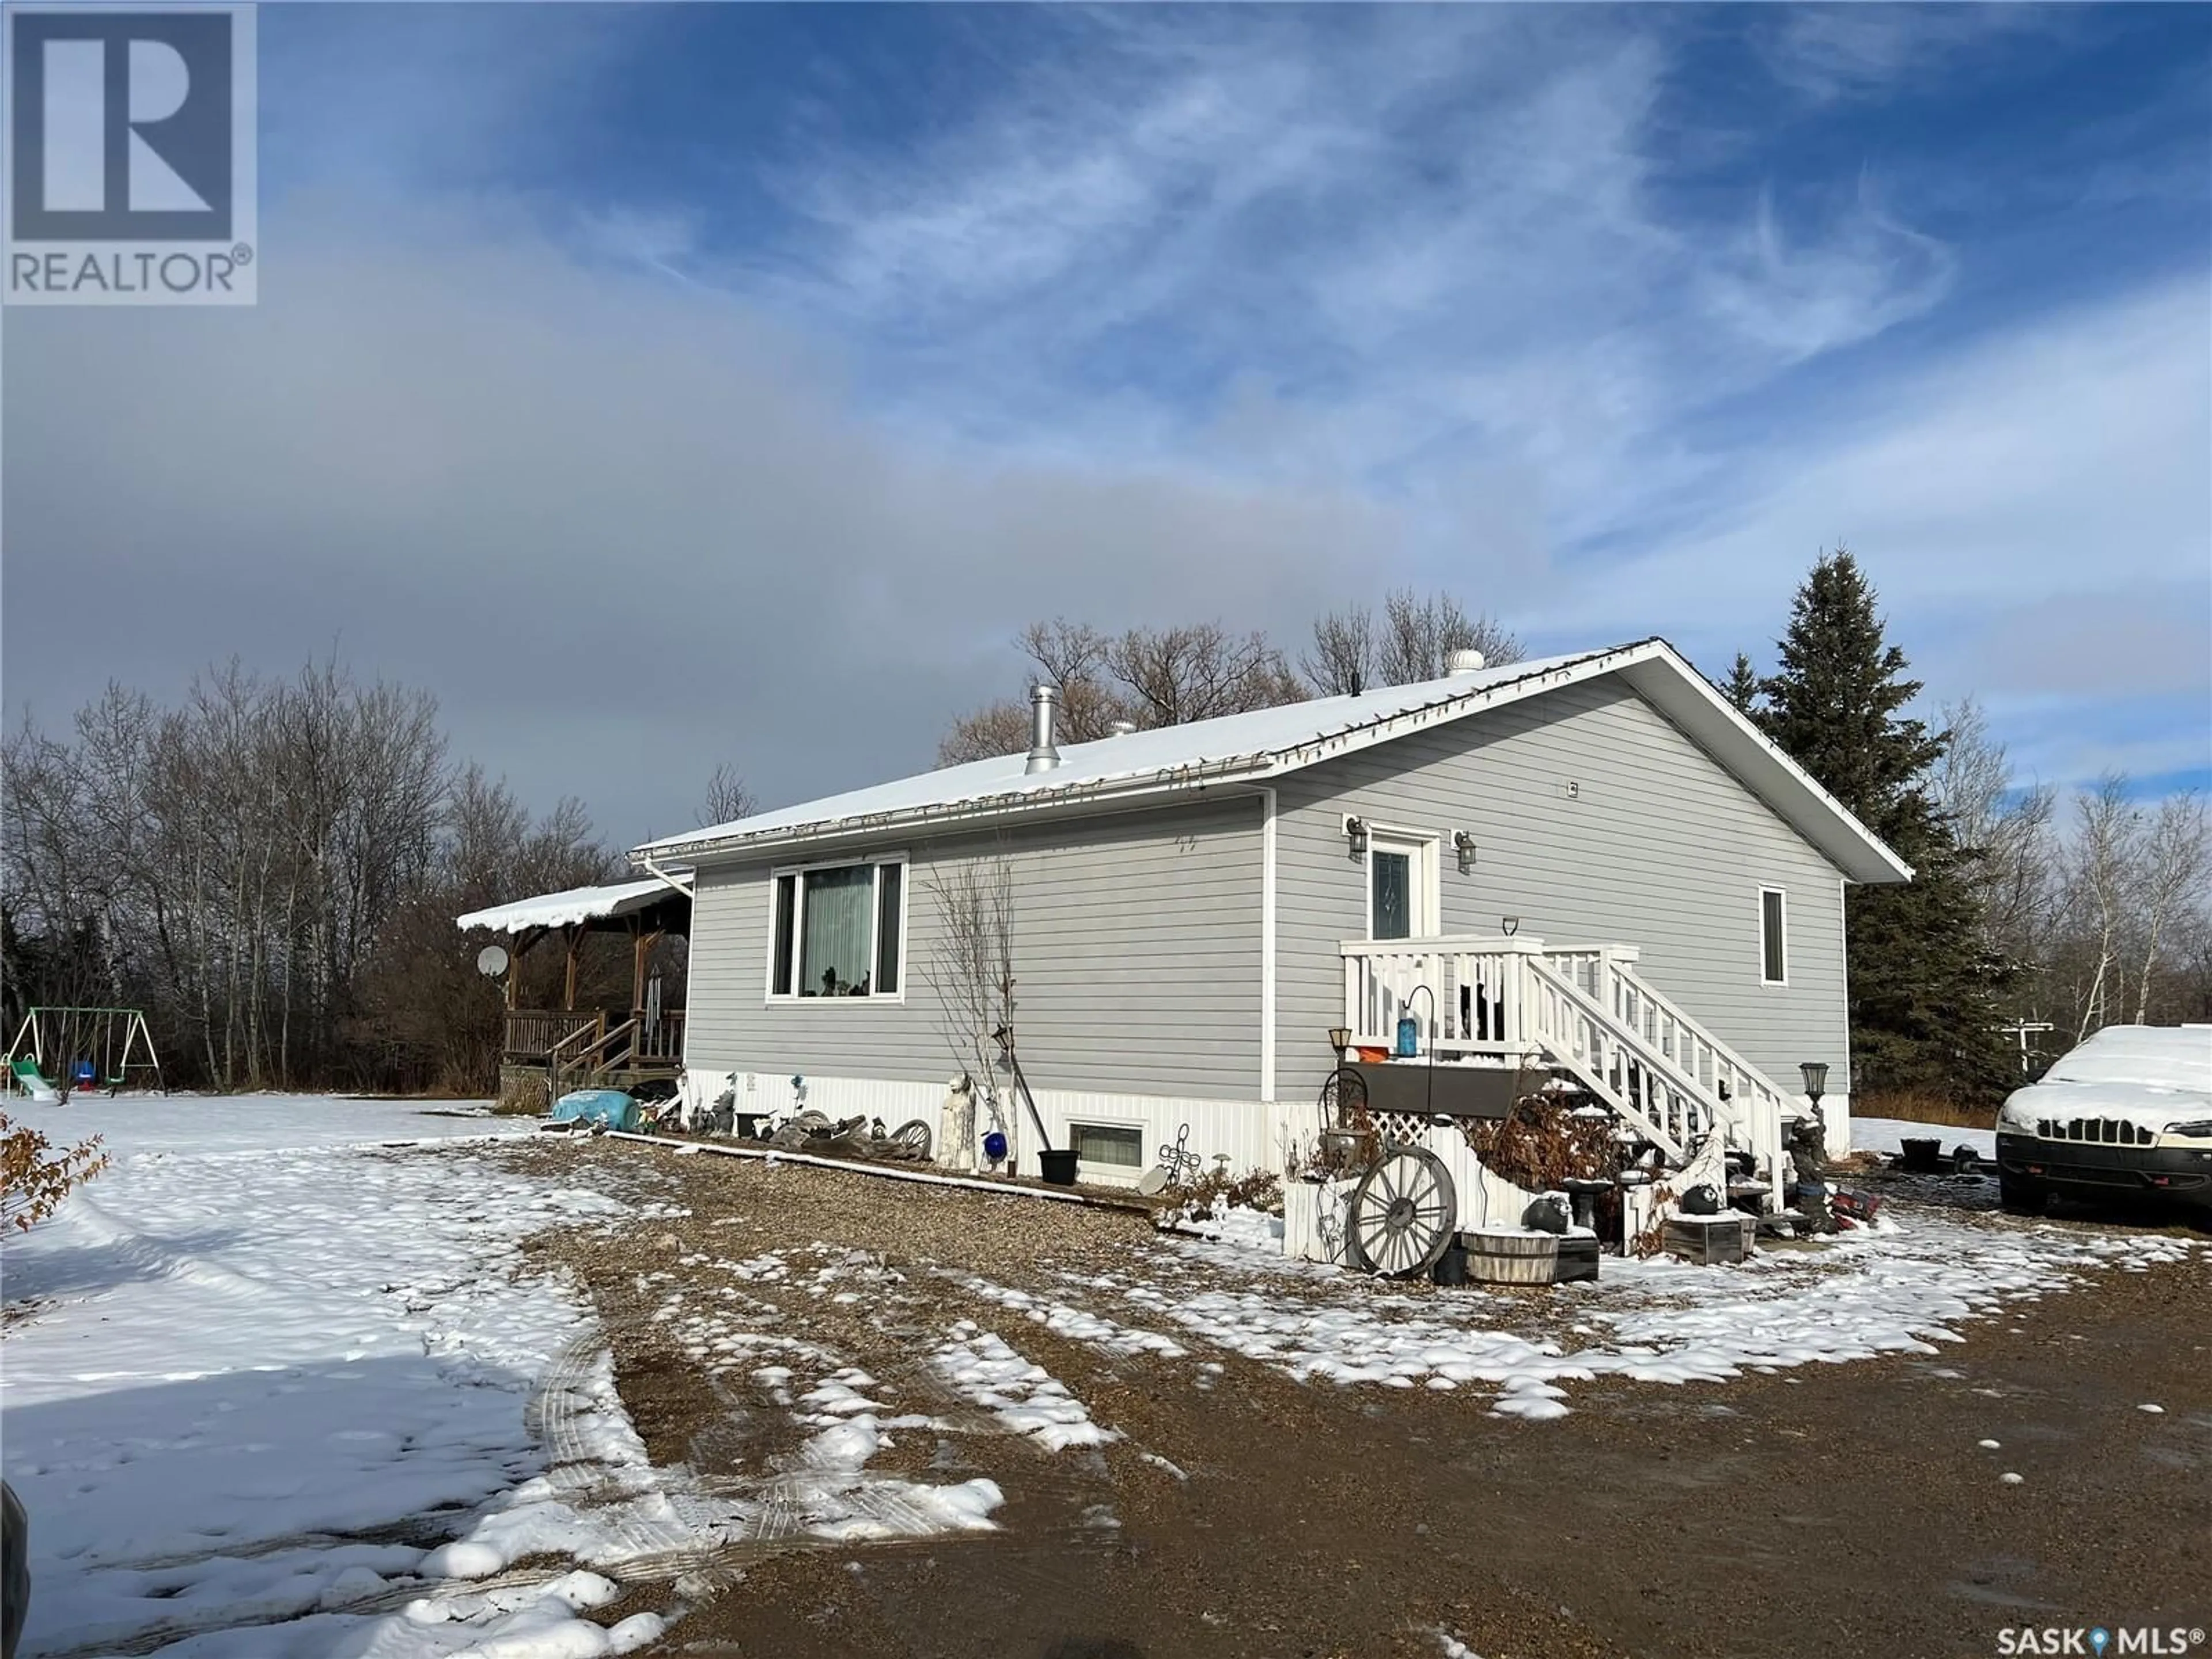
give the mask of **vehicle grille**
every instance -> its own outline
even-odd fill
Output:
[[[2101,1118],[2075,1118],[2068,1120],[2044,1119],[2038,1121],[2037,1133],[2041,1139],[2106,1145],[2148,1146],[2155,1143],[2155,1133],[2130,1121]]]

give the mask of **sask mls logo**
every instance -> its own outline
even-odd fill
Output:
[[[240,304],[255,301],[256,217],[254,14],[252,6],[197,6],[142,11],[11,5],[7,14],[5,298],[14,304]]]

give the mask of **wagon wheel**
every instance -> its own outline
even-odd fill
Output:
[[[890,1144],[906,1156],[917,1159],[926,1160],[929,1158],[932,1143],[932,1132],[926,1121],[916,1119],[902,1124],[888,1137]]]
[[[1349,1066],[1340,1066],[1332,1072],[1322,1084],[1319,1102],[1322,1128],[1351,1130],[1367,1127],[1368,1088],[1361,1074]]]
[[[1443,1255],[1457,1228],[1456,1190],[1443,1162],[1425,1149],[1393,1143],[1362,1178],[1346,1209],[1346,1255],[1353,1266],[1385,1276],[1408,1279],[1427,1272]]]

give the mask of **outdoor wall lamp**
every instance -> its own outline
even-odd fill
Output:
[[[1364,856],[1368,850],[1370,828],[1364,818],[1347,814],[1344,819],[1344,832],[1349,842],[1352,855],[1356,857]]]
[[[1471,832],[1462,830],[1453,832],[1453,844],[1456,854],[1458,871],[1463,874],[1471,872],[1477,864],[1477,845],[1475,837]]]

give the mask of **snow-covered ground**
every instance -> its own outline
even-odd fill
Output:
[[[10,1325],[0,1349],[6,1473],[30,1510],[33,1591],[26,1657],[131,1650],[179,1659],[421,1659],[459,1653],[508,1659],[584,1659],[642,1646],[663,1628],[649,1613],[604,1627],[579,1615],[617,1595],[617,1577],[677,1578],[737,1541],[781,1533],[866,1538],[987,1527],[999,1493],[987,1480],[936,1486],[876,1480],[861,1468],[879,1443],[872,1419],[832,1420],[808,1447],[808,1468],[758,1499],[701,1500],[653,1470],[615,1392],[608,1353],[580,1298],[561,1282],[517,1273],[519,1241],[549,1224],[653,1217],[592,1191],[521,1178],[456,1147],[433,1157],[392,1144],[529,1133],[531,1123],[402,1103],[260,1097],[120,1100],[12,1109],[58,1139],[102,1133],[116,1163],[45,1225],[6,1246]]]
[[[1900,1152],[1904,1138],[1940,1139],[1945,1156],[1961,1145],[1972,1147],[1980,1158],[1995,1159],[1995,1128],[1971,1128],[1908,1121],[1854,1116],[1851,1129],[1853,1151],[1893,1155]]]
[[[110,1101],[21,1110],[58,1139],[103,1133],[117,1163],[41,1229],[9,1243],[0,1424],[9,1479],[30,1506],[34,1593],[25,1659],[128,1650],[179,1659],[588,1659],[645,1644],[662,1629],[651,1614],[608,1626],[580,1616],[643,1577],[678,1583],[799,1537],[860,1541],[989,1528],[1003,1494],[990,1479],[896,1478],[868,1465],[908,1432],[1015,1435],[1044,1455],[1095,1458],[1119,1433],[1023,1351],[1030,1328],[1205,1389],[1240,1361],[1335,1385],[1468,1391],[1498,1415],[1540,1420],[1573,1409],[1576,1385],[1606,1375],[1663,1385],[1900,1352],[1935,1353],[1966,1325],[2100,1275],[2193,1257],[2200,1246],[2166,1234],[2002,1224],[1923,1209],[1814,1251],[1766,1251],[1740,1268],[1606,1260],[1603,1281],[1549,1294],[1413,1293],[1260,1249],[1261,1225],[1164,1240],[1105,1271],[1057,1273],[1024,1289],[943,1268],[913,1278],[872,1249],[765,1241],[674,1255],[636,1282],[660,1304],[651,1316],[712,1388],[743,1386],[789,1412],[803,1435],[797,1453],[708,1486],[652,1466],[614,1390],[610,1356],[579,1295],[562,1281],[519,1271],[520,1240],[549,1225],[670,1224],[688,1212],[512,1172],[463,1145],[429,1152],[405,1143],[528,1133],[530,1125],[447,1107],[272,1097]],[[890,1365],[860,1366],[780,1318],[779,1304],[866,1312],[892,1340]],[[948,1288],[1000,1328],[944,1316]]]
[[[1572,1384],[1609,1376],[1663,1385],[1709,1381],[1897,1352],[1935,1354],[1970,1322],[2078,1285],[2100,1269],[2137,1270],[2193,1258],[2193,1242],[2168,1235],[2054,1227],[1988,1227],[1922,1212],[1810,1251],[1764,1251],[1740,1267],[1698,1267],[1674,1260],[1605,1260],[1601,1281],[1564,1285],[1546,1299],[1470,1288],[1434,1296],[1403,1294],[1341,1270],[1181,1239],[1158,1268],[1067,1278],[1070,1304],[1050,1309],[1054,1328],[1112,1351],[1119,1327],[1102,1319],[1096,1337],[1082,1328],[1083,1302],[1117,1305],[1173,1330],[1189,1350],[1217,1349],[1278,1368],[1297,1379],[1404,1389],[1489,1389],[1493,1413],[1535,1419],[1566,1415]]]
[[[528,1132],[529,1123],[399,1103],[253,1097],[112,1100],[18,1111],[57,1139],[101,1133],[116,1163],[45,1225],[7,1246],[7,1297],[37,1305],[7,1330],[0,1419],[9,1478],[29,1508],[34,1590],[25,1653],[95,1652],[173,1638],[163,1655],[445,1654],[496,1635],[572,1627],[564,1651],[607,1651],[580,1646],[574,1609],[612,1591],[577,1578],[502,1594],[459,1624],[437,1593],[441,1570],[477,1577],[507,1565],[505,1551],[429,1559],[420,1525],[510,1504],[546,1520],[547,1506],[515,1501],[544,1462],[524,1415],[534,1384],[583,1326],[579,1306],[555,1285],[501,1273],[520,1237],[557,1220],[618,1209],[591,1192],[538,1188],[471,1159],[387,1154],[382,1143]],[[619,1459],[629,1427],[605,1389],[570,1413]]]

